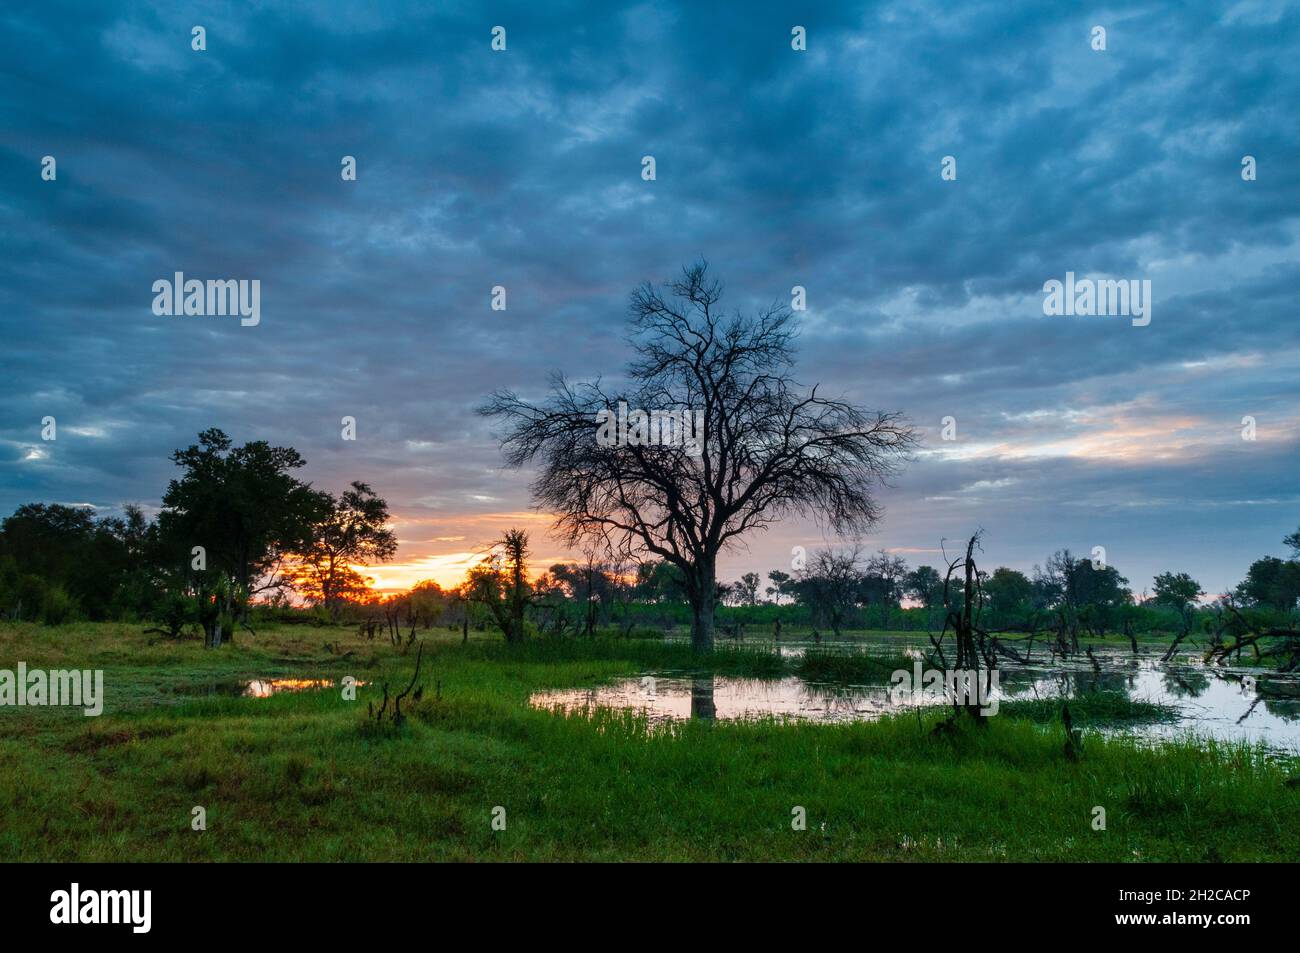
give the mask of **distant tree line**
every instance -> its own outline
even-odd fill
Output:
[[[1292,551],[1290,558],[1264,557],[1251,564],[1246,577],[1234,590],[1208,606],[1202,605],[1203,587],[1186,572],[1158,573],[1149,594],[1136,595],[1116,568],[1060,549],[1029,574],[1003,566],[978,575],[978,599],[985,623],[995,629],[1026,631],[1064,627],[1095,636],[1117,632],[1190,630],[1199,614],[1231,607],[1287,617],[1300,608],[1300,534],[1300,530],[1284,539]],[[947,607],[961,600],[963,581],[950,579],[945,604],[945,575],[928,564],[911,569],[903,558],[882,550],[867,558],[859,547],[821,550],[813,554],[803,568],[768,572],[769,585],[761,589],[758,574],[750,573],[724,587],[723,602],[734,607],[788,606],[799,610],[798,621],[837,633],[846,628],[916,629],[940,626]]]
[[[512,642],[535,636],[631,635],[693,625],[695,618],[686,581],[677,567],[667,560],[634,562],[586,559],[553,565],[539,572],[529,564],[528,536],[513,529],[487,551],[459,587],[445,590],[428,581],[409,593],[385,599],[368,610],[404,621],[411,639],[417,628],[443,623],[468,629],[496,629]],[[1166,572],[1156,576],[1151,594],[1137,597],[1116,569],[1061,549],[1027,574],[1004,566],[972,576],[973,601],[983,626],[990,632],[1039,632],[1053,637],[1063,651],[1081,651],[1079,639],[1110,634],[1174,633],[1181,640],[1196,630],[1209,633],[1211,644],[1219,644],[1224,636],[1242,636],[1245,624],[1292,624],[1300,593],[1254,592],[1255,581],[1270,558],[1259,560],[1237,590],[1206,606],[1202,586],[1187,573]],[[882,551],[868,557],[858,548],[816,551],[801,570],[768,572],[766,589],[757,573],[748,573],[732,583],[718,583],[714,600],[717,625],[724,637],[741,638],[747,625],[751,634],[778,635],[782,625],[805,627],[837,635],[856,628],[941,631],[953,608],[964,604],[964,577],[924,565],[911,569],[902,557]],[[1300,547],[1286,565],[1300,570]]]
[[[207,644],[218,646],[257,620],[356,624],[368,635],[410,640],[418,628],[496,629],[513,642],[533,634],[580,635],[700,625],[699,606],[706,602],[724,636],[737,637],[745,626],[805,626],[832,634],[855,628],[936,630],[961,598],[962,579],[882,550],[868,556],[859,546],[816,551],[795,569],[745,574],[701,599],[695,579],[672,559],[600,558],[595,554],[542,569],[529,565],[528,536],[513,529],[489,547],[459,585],[447,589],[429,580],[402,594],[382,596],[357,568],[391,559],[397,548],[386,503],[366,483],[354,482],[339,495],[315,489],[296,475],[306,463],[295,450],[257,441],[238,446],[221,430],[211,429],[171,456],[180,473],[167,487],[155,518],[131,504],[118,516],[97,517],[90,507],[28,503],[0,522],[0,618],[60,624],[81,619],[153,622],[162,635],[201,634]],[[1061,549],[1028,574],[1004,566],[978,574],[976,601],[989,630],[1055,632],[1068,641],[1111,633],[1223,631],[1250,612],[1264,625],[1293,619],[1300,602],[1300,535],[1300,529],[1285,538],[1291,556],[1256,559],[1236,589],[1206,606],[1202,586],[1186,572],[1157,574],[1150,594],[1135,595],[1117,569]]]
[[[166,488],[157,517],[150,520],[139,506],[126,506],[123,517],[97,517],[89,508],[41,503],[23,505],[0,524],[0,613],[4,618],[57,624],[74,620],[154,620],[169,636],[197,626],[209,645],[218,646],[249,622],[250,607],[257,601],[283,601],[292,587],[335,613],[359,583],[351,564],[390,559],[396,548],[386,505],[366,484],[357,482],[339,496],[314,488],[294,475],[306,463],[297,451],[255,440],[239,447],[220,429],[199,433],[198,442],[171,455],[181,472]]]

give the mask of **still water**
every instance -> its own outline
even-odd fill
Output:
[[[1163,664],[1156,654],[1135,657],[1117,651],[1098,654],[1099,674],[1089,664],[1059,663],[1002,668],[998,699],[1069,698],[1096,691],[1121,692],[1134,700],[1171,704],[1179,713],[1176,723],[1142,724],[1125,729],[1150,738],[1195,733],[1220,739],[1262,742],[1279,749],[1300,751],[1300,679],[1295,675],[1278,675],[1256,669],[1207,667],[1188,655]],[[594,687],[534,693],[529,702],[536,708],[575,711],[603,708],[635,710],[656,722],[694,718],[730,720],[775,716],[821,722],[871,720],[914,705],[891,701],[888,683],[871,685],[842,685],[811,682],[795,677],[759,679],[666,672],[625,679]],[[799,646],[782,646],[785,655],[802,651]]]

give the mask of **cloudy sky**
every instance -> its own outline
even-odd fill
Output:
[[[924,433],[922,453],[882,496],[887,516],[866,545],[934,564],[941,542],[985,529],[985,564],[1029,569],[1056,549],[1101,547],[1140,592],[1160,570],[1185,570],[1219,593],[1300,524],[1300,123],[1300,11],[1291,3],[1085,5],[994,2],[933,5],[502,3],[114,3],[11,5],[0,14],[0,354],[0,513],[27,501],[154,506],[175,468],[167,457],[207,426],[300,449],[314,485],[335,490],[363,478],[391,502],[401,543],[396,563],[375,572],[381,586],[457,576],[467,555],[510,525],[530,526],[539,560],[563,556],[527,497],[528,474],[504,471],[490,428],[472,409],[499,385],[540,398],[549,372],[615,378],[630,357],[623,333],[629,291],[705,257],[737,309],[789,300],[793,285],[806,287],[797,376],[876,409],[904,411]],[[180,271],[188,277],[260,279],[261,324],[242,328],[237,318],[155,316],[152,283]],[[1044,315],[1043,283],[1067,274],[1152,281],[1152,318]],[[788,567],[791,547],[824,545],[817,530],[790,522],[729,556],[723,576]],[[340,439],[342,416],[356,417],[358,440]],[[42,417],[57,418],[58,440],[41,440]],[[357,181],[341,179],[342,156],[357,158]],[[507,288],[507,310],[489,308],[494,285]],[[794,26],[806,27],[807,51],[790,48]],[[943,156],[956,157],[957,179],[940,178]],[[656,181],[641,179],[644,155],[656,157]],[[957,440],[941,440],[943,417],[956,418]],[[1242,440],[1242,417],[1256,418],[1257,440]],[[193,26],[206,28],[206,51],[191,49]],[[56,158],[57,179],[42,179],[42,157]],[[496,25],[506,27],[506,51],[491,50]],[[1257,180],[1242,179],[1245,155],[1256,157]],[[1092,49],[1095,25],[1106,28],[1106,50]]]

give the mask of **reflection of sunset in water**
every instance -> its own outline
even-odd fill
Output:
[[[329,679],[274,678],[276,679],[259,679],[248,681],[242,694],[246,697],[266,698],[278,693],[287,692],[294,692],[328,688],[335,686],[335,680]],[[356,681],[356,687],[364,686],[366,682]]]
[[[697,718],[732,720],[771,716],[830,722],[874,719],[890,709],[884,688],[841,688],[824,685],[812,685],[794,677],[772,680],[761,680],[717,676],[712,678],[641,677],[594,688],[539,692],[530,697],[530,704],[541,709],[559,708],[569,713],[598,708],[633,710],[646,715],[652,722],[676,721]]]
[[[1281,751],[1300,751],[1300,676],[1268,672],[1259,691],[1242,687],[1243,671],[1206,666],[1194,660],[1165,665],[1151,658],[1132,659],[1119,652],[1098,652],[1105,668],[1098,674],[1083,665],[1032,666],[1000,669],[1001,681],[998,698],[1009,701],[1076,697],[1096,692],[1120,693],[1131,699],[1173,706],[1178,716],[1171,723],[1141,722],[1092,730],[1129,731],[1146,738],[1169,738],[1190,732],[1224,741],[1266,744]],[[724,676],[643,676],[593,687],[533,693],[529,701],[534,708],[589,715],[597,709],[625,710],[643,715],[653,724],[694,719],[738,720],[771,717],[823,722],[868,721],[915,706],[891,699],[888,684],[856,686],[806,682],[797,677],[765,680]]]

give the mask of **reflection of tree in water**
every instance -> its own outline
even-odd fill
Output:
[[[1210,684],[1210,678],[1204,672],[1188,669],[1180,669],[1170,668],[1161,670],[1162,688],[1172,696],[1178,698],[1195,698],[1205,693]]]
[[[888,700],[887,690],[878,687],[872,688],[853,686],[839,686],[821,683],[801,683],[800,688],[799,708],[804,709],[819,708],[830,714],[841,714],[852,715],[860,710],[860,703],[874,694],[881,695],[884,701]]]
[[[1114,692],[1131,696],[1140,686],[1139,682],[1144,671],[1150,667],[1138,659],[1100,652],[1096,655],[1097,667],[1047,667],[1039,665],[1019,666],[1009,664],[998,669],[1000,686],[1005,696],[1012,697],[1023,695],[1037,697],[1071,697],[1088,692]]]
[[[1141,671],[1141,667],[1135,663],[1130,668],[1126,675],[1125,682],[1126,691],[1131,695],[1138,687],[1138,682]]]
[[[1264,709],[1269,714],[1280,718],[1288,722],[1300,720],[1300,701],[1295,698],[1280,698],[1268,696],[1262,696]]]
[[[1043,673],[1039,670],[1011,668],[999,669],[999,687],[1005,693],[1010,695],[1032,690],[1038,681],[1043,677]]]
[[[1090,692],[1100,691],[1127,694],[1135,685],[1135,678],[1132,673],[1124,671],[1104,671],[1100,673],[1090,672],[1076,674],[1077,687]]]
[[[692,677],[691,700],[691,718],[710,721],[716,720],[717,714],[714,692],[714,678],[711,674]]]
[[[1026,691],[1036,697],[1051,697],[1070,698],[1093,692],[1117,692],[1128,695],[1136,686],[1136,675],[1129,671],[1107,671],[1097,672],[1089,670],[1059,669],[1032,672],[1018,672],[1012,669],[1000,669],[1000,686],[1009,695],[1016,695]]]
[[[1053,696],[1064,698],[1072,697],[1078,692],[1078,681],[1075,672],[1061,670],[1051,673],[1049,682],[1053,687]]]
[[[1249,709],[1238,721],[1243,721],[1261,704],[1267,713],[1289,722],[1300,720],[1300,684],[1292,680],[1285,680],[1264,678],[1258,681]]]
[[[1108,674],[1113,675],[1115,680],[1111,685],[1112,690],[1125,692],[1131,695],[1134,690],[1138,688],[1138,680],[1143,670],[1143,666],[1138,659],[1127,657],[1111,656],[1106,658],[1109,667]]]

